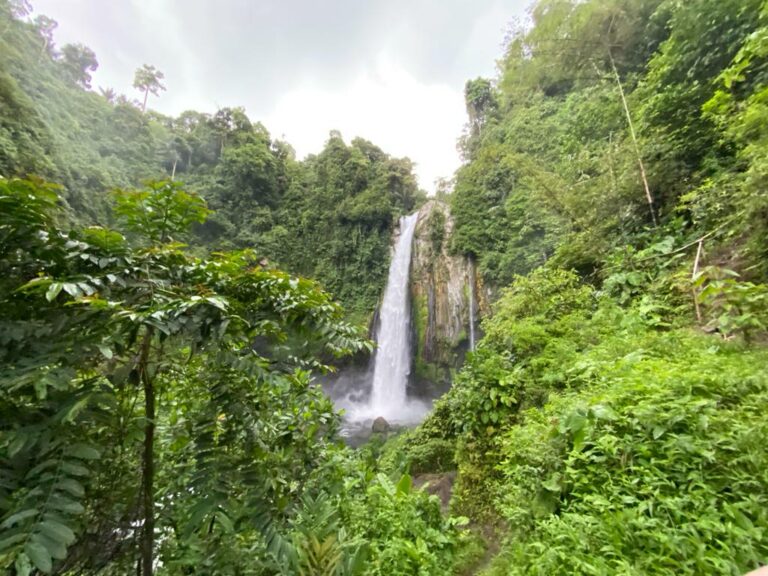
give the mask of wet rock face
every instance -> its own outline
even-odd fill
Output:
[[[444,203],[433,200],[424,205],[420,210],[414,237],[410,274],[414,359],[412,380],[417,394],[431,395],[444,390],[450,383],[451,371],[459,367],[469,346],[470,283],[475,281],[471,264],[465,257],[449,255],[448,245],[453,226],[448,206]]]

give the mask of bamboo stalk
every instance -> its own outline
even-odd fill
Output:
[[[623,87],[610,48],[608,48],[608,54],[615,80],[617,84],[621,98],[635,152],[646,197],[654,227],[658,225],[656,213],[654,207],[654,199],[648,183],[646,172],[630,111],[628,105]]]
[[[700,259],[702,254],[703,244],[704,239],[703,237],[698,240],[698,246],[693,269],[692,277],[692,281],[695,281],[699,268]],[[700,306],[698,299],[698,292],[695,285],[692,288],[692,293],[698,325],[702,325],[702,316]]]

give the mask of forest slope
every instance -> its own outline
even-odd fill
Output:
[[[465,85],[469,122],[461,144],[466,161],[457,173],[451,202],[455,228],[450,242],[454,251],[475,260],[487,285],[496,287],[497,301],[482,326],[485,335],[446,395],[420,428],[396,440],[387,463],[392,469],[436,473],[459,470],[450,510],[470,518],[478,536],[464,551],[465,573],[475,573],[492,538],[504,545],[483,574],[742,574],[768,561],[768,480],[765,474],[768,433],[763,416],[768,398],[765,343],[768,324],[768,193],[768,108],[768,4],[761,0],[541,0],[534,5],[530,25],[512,31],[496,80],[475,79]]]
[[[56,23],[42,15],[27,23],[22,12],[13,17],[14,2],[2,2],[0,16],[0,176],[36,175],[61,184],[71,220],[82,223],[114,224],[109,193],[115,189],[135,186],[148,179],[174,178],[202,196],[214,212],[203,225],[196,227],[192,242],[208,251],[250,247],[284,269],[317,279],[343,303],[355,322],[366,323],[384,287],[391,233],[399,215],[412,211],[423,200],[409,159],[391,157],[375,145],[359,137],[347,145],[338,132],[332,131],[323,151],[300,162],[289,144],[272,138],[263,125],[251,122],[242,108],[223,108],[212,114],[187,110],[174,119],[142,108],[142,103],[108,89],[92,90],[90,73],[98,64],[95,55],[82,45],[56,47],[51,36]]]

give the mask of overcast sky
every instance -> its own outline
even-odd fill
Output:
[[[134,70],[146,62],[165,72],[167,91],[150,100],[150,107],[173,116],[189,108],[212,113],[222,106],[243,106],[252,120],[261,121],[274,136],[291,142],[300,157],[320,151],[331,129],[340,130],[347,142],[356,136],[367,138],[394,156],[408,156],[416,162],[421,187],[431,191],[437,177],[450,177],[459,164],[455,144],[465,121],[463,86],[467,78],[495,76],[495,62],[501,55],[504,33],[509,22],[524,15],[530,0],[32,0],[36,14],[43,13],[57,20],[56,43],[82,42],[94,50],[101,66],[94,76],[93,87],[109,87],[138,98],[132,84]]]

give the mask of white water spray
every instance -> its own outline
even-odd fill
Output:
[[[406,391],[411,367],[411,351],[410,310],[408,292],[413,238],[418,218],[418,212],[400,219],[400,233],[390,265],[388,279],[379,315],[379,325],[376,338],[378,346],[375,357],[371,392],[367,403],[361,404],[349,398],[338,403],[346,412],[348,421],[362,423],[382,416],[390,423],[411,424],[419,422],[429,408],[425,403],[407,397]]]
[[[469,342],[470,346],[469,347],[470,351],[474,351],[476,346],[476,335],[475,331],[476,319],[476,307],[475,284],[475,277],[474,262],[470,258],[469,263]]]
[[[378,347],[375,358],[375,364],[370,403],[371,413],[394,421],[407,419],[406,388],[411,366],[410,335],[410,309],[408,302],[409,278],[413,237],[418,217],[418,213],[400,218],[400,234],[390,266],[389,275],[380,313],[380,324],[377,336]]]

